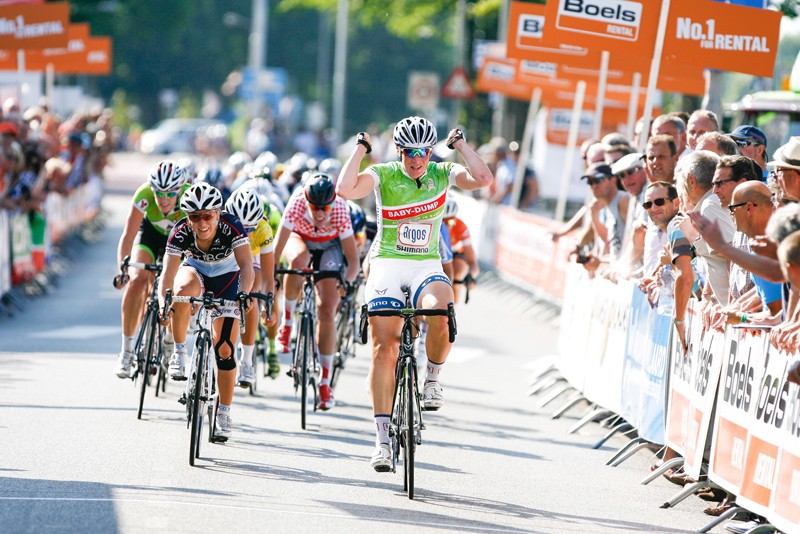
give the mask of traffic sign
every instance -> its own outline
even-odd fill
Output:
[[[475,93],[465,71],[461,66],[456,66],[447,79],[442,89],[442,98],[462,100],[470,100],[475,97]]]
[[[409,109],[417,110],[425,112],[429,112],[436,109],[438,105],[439,93],[439,75],[431,72],[411,71],[409,75],[408,95],[407,102]]]

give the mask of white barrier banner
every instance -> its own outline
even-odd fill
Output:
[[[559,372],[577,390],[583,392],[586,375],[586,365],[590,325],[595,295],[592,290],[593,284],[585,270],[580,264],[567,267],[567,280],[562,307],[558,346],[559,359],[557,364]]]
[[[677,339],[677,335],[673,335],[673,345],[671,356],[669,390],[669,398],[666,421],[666,444],[685,457],[684,469],[688,475],[696,479],[700,477],[703,458],[708,441],[716,393],[722,366],[725,333],[717,331],[703,331],[700,304],[695,299],[691,299],[686,317],[688,349],[685,357]]]
[[[776,442],[780,446],[775,478],[775,486],[772,496],[769,513],[766,514],[772,524],[786,532],[800,531],[800,386],[785,383],[785,373],[780,375],[772,374],[774,387],[770,388],[766,396],[765,415],[772,418]],[[798,356],[781,354],[782,358],[774,358],[775,349],[770,348],[770,366],[790,363]],[[784,378],[784,382],[778,384],[774,382],[778,375]]]

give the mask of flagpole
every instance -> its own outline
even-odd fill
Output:
[[[639,151],[644,152],[649,135],[655,92],[660,69],[661,59],[664,43],[667,23],[669,16],[670,0],[662,0],[661,11],[649,76],[643,116],[642,121],[643,125],[639,140]]]

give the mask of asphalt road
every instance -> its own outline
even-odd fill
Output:
[[[483,282],[472,294],[470,303],[457,308],[460,334],[442,376],[448,406],[426,417],[427,428],[417,453],[416,498],[410,502],[402,491],[402,473],[375,473],[367,462],[373,446],[373,424],[365,380],[370,357],[364,346],[340,379],[335,410],[311,413],[309,430],[300,430],[299,404],[288,376],[262,380],[256,397],[237,390],[233,407],[234,437],[225,445],[204,443],[196,468],[187,465],[189,435],[178,396],[182,388],[170,382],[164,397],[147,396],[143,420],[136,420],[137,391],[131,381],[118,379],[112,372],[120,342],[119,312],[120,294],[110,286],[115,270],[115,249],[132,190],[141,182],[151,159],[116,154],[104,203],[109,222],[96,243],[72,249],[73,263],[49,294],[25,301],[25,311],[0,323],[0,532],[376,532],[434,531],[583,533],[695,531],[711,519],[700,512],[707,504],[695,498],[666,511],[658,507],[679,489],[662,479],[641,487],[650,458],[644,451],[615,469],[603,464],[626,441],[616,437],[600,450],[590,448],[606,430],[594,424],[571,436],[566,431],[585,411],[583,404],[556,421],[549,419],[559,402],[540,410],[526,392],[531,371],[555,350],[558,321],[524,294],[499,283]]]

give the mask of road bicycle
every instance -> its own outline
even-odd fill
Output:
[[[199,306],[195,318],[196,329],[190,369],[185,394],[179,401],[186,405],[187,417],[187,426],[190,430],[189,464],[194,467],[196,458],[199,458],[203,420],[206,410],[209,420],[209,442],[225,442],[228,438],[215,435],[218,404],[216,369],[212,364],[214,353],[211,325],[212,321],[219,317],[232,315],[240,320],[240,336],[244,331],[245,325],[243,320],[245,308],[245,302],[215,298],[212,292],[205,292],[201,297],[185,296],[172,296],[172,289],[166,289],[164,312],[162,318],[166,321],[173,302],[183,302]]]
[[[356,298],[360,286],[363,282],[363,278],[360,273],[355,281],[349,286],[346,294],[340,304],[335,321],[336,329],[336,347],[330,381],[330,389],[335,389],[340,373],[344,370],[348,359],[355,356],[355,344],[358,339],[357,332],[356,310],[357,310]]]
[[[326,277],[340,277],[341,273],[337,270],[316,270],[308,269],[277,269],[276,274],[304,276],[302,297],[297,306],[293,330],[296,334],[292,364],[286,373],[293,378],[296,393],[300,389],[301,411],[301,428],[306,430],[307,413],[310,393],[313,400],[313,410],[316,411],[318,403],[317,377],[320,371],[316,333],[316,296],[314,286],[314,280]]]
[[[264,324],[259,316],[257,323],[257,332],[252,360],[253,370],[253,382],[248,386],[242,386],[246,389],[248,389],[251,396],[256,394],[259,371],[259,364],[263,366],[264,377],[268,376],[268,366],[269,342],[267,328]],[[271,312],[274,298],[272,294],[266,295],[260,293],[252,292],[249,295],[265,302],[266,308],[270,314]]]
[[[414,351],[414,340],[419,332],[416,317],[448,316],[449,339],[451,343],[455,340],[457,330],[453,303],[449,303],[447,309],[424,309],[411,307],[409,290],[404,287],[405,307],[400,309],[385,309],[370,311],[365,303],[362,307],[360,322],[360,337],[363,344],[367,342],[368,317],[401,317],[403,321],[399,351],[395,371],[395,383],[389,430],[391,457],[391,471],[395,472],[402,450],[404,473],[404,488],[410,500],[414,498],[414,467],[416,446],[422,444],[422,431],[425,427],[422,415],[422,405],[418,382],[417,366]]]
[[[147,388],[155,376],[155,395],[165,391],[167,376],[167,360],[164,356],[163,338],[165,330],[159,323],[158,283],[161,270],[161,264],[148,264],[137,262],[130,262],[130,257],[126,256],[120,266],[120,273],[115,279],[114,286],[126,280],[128,268],[147,270],[155,275],[154,281],[151,285],[151,290],[145,305],[144,315],[135,341],[134,350],[135,357],[134,361],[135,367],[130,377],[139,387],[139,400],[137,412],[137,418],[141,420],[145,395]]]
[[[453,285],[460,284],[464,285],[465,291],[465,298],[464,303],[468,305],[470,298],[470,287],[476,283],[475,279],[471,274],[467,273],[462,279],[453,281]]]

